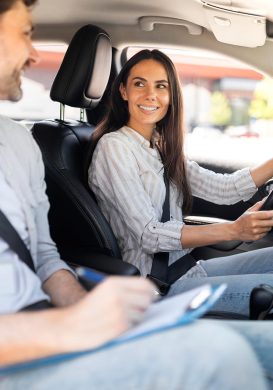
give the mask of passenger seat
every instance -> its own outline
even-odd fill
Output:
[[[51,90],[51,98],[61,104],[61,119],[39,121],[33,126],[32,133],[40,148],[44,159],[47,188],[47,192],[51,206],[49,214],[49,222],[52,237],[56,243],[62,258],[77,265],[85,265],[107,273],[132,275],[140,273],[134,266],[122,261],[118,245],[110,226],[100,211],[93,195],[85,183],[84,176],[84,167],[85,155],[94,126],[84,122],[84,110],[92,110],[99,103],[108,82],[111,66],[112,49],[109,36],[104,30],[92,25],[86,25],[79,30],[72,39]],[[64,121],[64,109],[65,105],[81,108],[81,121]]]

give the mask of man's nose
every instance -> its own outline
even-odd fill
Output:
[[[40,57],[37,50],[32,46],[34,45],[31,45],[31,47],[29,55],[29,63],[32,64],[38,64],[40,61]]]

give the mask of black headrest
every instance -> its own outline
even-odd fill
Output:
[[[52,100],[57,101],[65,105],[81,108],[93,108],[98,104],[104,92],[109,78],[112,58],[112,50],[109,36],[105,31],[98,27],[91,25],[86,25],[76,32],[67,50],[60,68],[53,83],[50,95]]]

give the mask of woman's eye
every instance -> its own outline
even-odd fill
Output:
[[[135,86],[139,87],[143,87],[144,86],[143,82],[139,81],[136,81],[135,84]]]
[[[157,87],[159,89],[166,89],[167,87],[167,85],[163,84],[158,84]]]

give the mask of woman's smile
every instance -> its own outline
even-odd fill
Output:
[[[159,109],[159,107],[157,106],[152,106],[142,105],[138,105],[139,108],[146,113],[152,113]]]

